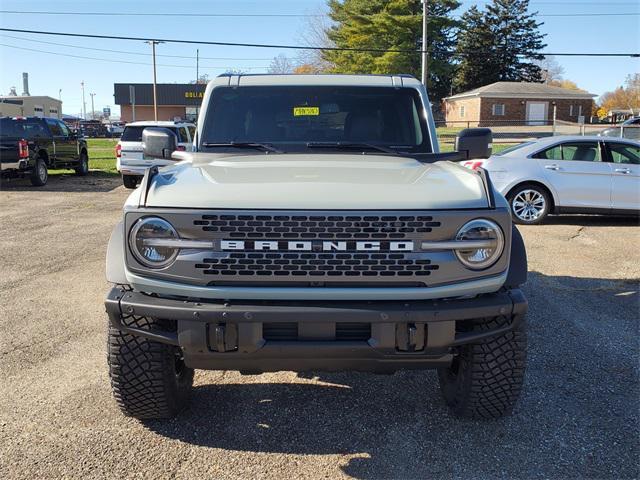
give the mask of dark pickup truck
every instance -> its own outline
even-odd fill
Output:
[[[89,174],[88,157],[86,141],[75,134],[60,120],[52,118],[26,117],[1,117],[0,122],[0,175],[2,179],[28,176],[34,186],[42,186],[46,184],[48,177],[48,169],[59,168],[69,168],[74,169],[77,175],[83,176]]]

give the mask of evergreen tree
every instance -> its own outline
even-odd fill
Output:
[[[330,0],[328,4],[330,9],[329,15],[335,24],[327,30],[328,39],[337,47],[403,50],[421,50],[422,34],[422,1],[415,0]],[[449,14],[460,6],[459,0],[430,0],[429,5],[428,28],[428,50],[429,66],[428,87],[431,99],[439,99],[449,94],[454,67],[452,63],[456,22]],[[323,58],[333,66],[331,71],[335,73],[364,73],[393,74],[408,73],[420,78],[421,72],[421,53],[330,51],[323,51]]]
[[[458,35],[457,56],[460,61],[454,79],[454,88],[456,92],[468,90],[499,81],[512,81],[543,82],[541,67],[533,62],[542,60],[544,56],[539,53],[547,45],[543,43],[544,35],[538,29],[543,24],[534,20],[537,13],[528,13],[529,0],[494,0],[482,12],[476,7],[471,7],[461,18],[462,25]]]

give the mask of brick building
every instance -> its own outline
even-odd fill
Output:
[[[553,123],[554,108],[557,120],[580,123],[590,120],[595,95],[584,91],[574,90],[537,83],[515,82],[497,82],[479,88],[448,97],[443,100],[447,124],[451,126],[458,126],[466,122],[471,126],[483,126],[517,124],[542,125]]]
[[[207,84],[156,84],[158,120],[183,120],[196,121],[204,92]],[[153,97],[153,84],[114,84],[114,103],[120,106],[121,114],[121,120],[125,122],[148,120],[154,120]]]

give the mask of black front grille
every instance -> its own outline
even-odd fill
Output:
[[[272,323],[263,323],[263,339],[270,341],[294,341],[298,339],[298,324],[294,322],[272,322]]]
[[[367,341],[371,336],[371,323],[336,323],[336,340],[349,341]]]
[[[322,215],[316,216],[294,215],[241,215],[222,214],[218,215],[202,215],[201,219],[193,220],[194,225],[200,227],[206,232],[214,232],[227,238],[234,239],[315,239],[320,238],[328,240],[341,239],[363,239],[368,240],[403,239],[420,234],[427,233],[440,226],[440,222],[434,220],[432,216],[414,215]]]
[[[431,271],[436,270],[440,267],[428,259],[412,258],[412,254],[383,252],[377,253],[360,253],[346,252],[340,253],[294,252],[287,253],[273,252],[235,252],[226,254],[223,258],[205,258],[194,266],[205,275],[256,277],[299,277],[303,276],[324,277],[424,277],[430,275]]]
[[[263,324],[263,338],[268,341],[299,341],[298,324],[294,322],[272,322]],[[327,341],[368,341],[371,336],[371,323],[335,323],[335,338]]]

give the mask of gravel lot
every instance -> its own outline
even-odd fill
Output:
[[[142,423],[122,416],[112,401],[106,366],[106,318],[102,301],[109,287],[103,276],[107,240],[127,194],[118,178],[91,175],[83,179],[69,176],[51,178],[48,187],[36,189],[21,181],[3,185],[0,196],[0,478],[240,478],[556,478],[639,478],[639,400],[640,232],[636,220],[587,217],[554,217],[546,226],[522,228],[530,258],[530,277],[525,289],[530,302],[529,327],[530,357],[524,393],[513,417],[497,421],[477,422],[456,420],[449,416],[440,398],[434,372],[404,372],[389,376],[362,374],[315,374],[298,376],[291,372],[244,377],[234,372],[197,372],[192,406],[174,421]]]

